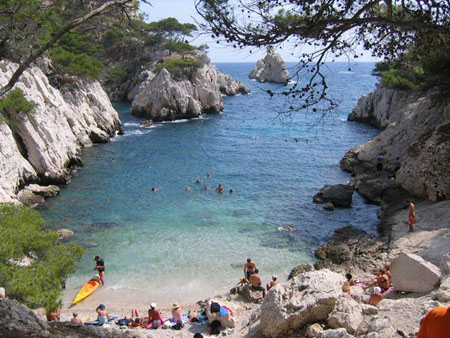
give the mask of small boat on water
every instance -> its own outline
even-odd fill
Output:
[[[99,276],[94,276],[94,277],[84,284],[83,286],[73,300],[71,306],[75,305],[86,298],[90,295],[97,289],[100,284],[100,280]]]

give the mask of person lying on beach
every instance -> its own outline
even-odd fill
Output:
[[[98,316],[97,321],[98,319],[98,325],[102,325],[107,324],[110,319],[110,317],[106,309],[106,307],[104,304],[100,304],[96,309],[96,311]]]
[[[82,325],[83,323],[83,321],[78,317],[78,313],[74,312],[73,313],[73,317],[71,319],[71,323],[74,324],[78,324]]]
[[[272,277],[272,281],[271,282],[266,284],[266,288],[268,292],[272,287],[273,287],[278,284],[279,284],[279,281],[277,280],[277,276],[273,275]]]
[[[143,317],[140,315],[138,310],[136,309],[132,309],[132,313],[131,318],[128,324],[128,326],[135,328],[138,328],[143,326]]]
[[[374,280],[370,283],[366,285],[366,286],[362,288],[365,289],[375,286],[377,286],[381,288],[382,292],[388,290],[391,285],[391,282],[390,273],[386,273],[384,269],[380,269],[376,272],[376,276]]]
[[[257,269],[255,269],[254,273],[250,275],[249,280],[250,283],[253,290],[256,291],[262,291],[263,295],[263,299],[265,296],[265,288],[260,284],[262,284],[260,276],[258,274],[259,270]]]
[[[160,312],[156,307],[156,303],[152,303],[150,304],[150,308],[148,311],[148,319],[147,328],[158,329],[161,325],[162,327],[163,320]]]

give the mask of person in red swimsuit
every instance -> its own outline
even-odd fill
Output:
[[[414,232],[414,226],[416,214],[415,211],[415,206],[409,199],[407,202],[409,206],[409,217],[408,221],[409,229],[408,231],[410,232]]]

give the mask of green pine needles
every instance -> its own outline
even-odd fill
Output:
[[[2,241],[0,248],[0,285],[4,286],[9,298],[16,299],[32,308],[43,307],[51,311],[61,306],[60,296],[66,278],[75,271],[75,263],[83,256],[83,249],[79,245],[72,243],[65,245],[59,244],[57,234],[44,228],[44,221],[38,212],[28,208],[11,204],[1,203],[0,208],[0,237]],[[31,258],[31,264],[24,266],[19,263],[26,257]]]

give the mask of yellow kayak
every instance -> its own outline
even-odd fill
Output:
[[[72,306],[78,303],[86,298],[90,295],[97,289],[100,284],[99,280],[94,278],[84,284],[72,302]]]

